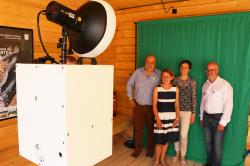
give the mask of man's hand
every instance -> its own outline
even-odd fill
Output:
[[[133,99],[129,99],[130,104],[132,108],[133,109],[134,109],[136,105],[134,100]]]
[[[203,127],[204,125],[203,124],[203,120],[200,120],[200,126]]]
[[[217,129],[217,131],[224,131],[225,128],[226,127],[220,124],[218,124]]]
[[[196,113],[192,113],[190,119],[190,123],[191,125],[195,123],[195,121]]]

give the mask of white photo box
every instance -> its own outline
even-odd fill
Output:
[[[113,66],[109,65],[65,65],[43,64],[16,64],[17,86],[17,99],[18,121],[19,152],[21,156],[41,166],[89,166],[97,163],[108,157],[112,154],[112,126],[113,86]]]

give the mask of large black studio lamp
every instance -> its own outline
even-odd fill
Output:
[[[73,52],[82,58],[91,58],[96,62],[95,58],[103,52],[108,46],[112,40],[115,32],[116,26],[116,19],[114,11],[112,7],[106,2],[102,0],[92,0],[80,6],[77,10],[73,10],[55,1],[52,1],[47,5],[46,10],[39,12],[38,17],[38,26],[39,38],[46,55],[46,56],[42,58],[52,58],[48,54],[43,44],[41,37],[39,25],[39,14],[45,14],[48,20],[62,26],[62,38],[59,39],[58,48],[61,48],[61,53],[62,63],[65,64],[66,62],[66,56],[69,52]],[[69,39],[69,50],[67,47],[67,39]]]

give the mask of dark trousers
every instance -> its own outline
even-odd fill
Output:
[[[143,132],[147,122],[148,126],[147,137],[148,150],[153,150],[153,115],[152,106],[143,106],[136,103],[136,105],[134,109],[134,115],[133,113],[134,118],[135,128],[135,146],[137,150],[141,150],[143,146]]]
[[[210,166],[221,166],[221,161],[222,157],[223,147],[224,136],[225,130],[223,131],[217,131],[217,127],[221,118],[222,114],[208,114],[204,112],[203,118],[204,130],[205,135],[205,139],[207,154],[207,165]]]

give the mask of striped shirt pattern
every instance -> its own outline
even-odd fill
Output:
[[[176,95],[176,87],[172,87],[169,89],[165,89],[161,87],[159,87],[157,88],[158,92],[158,98],[157,105],[158,113],[162,123],[163,124],[162,129],[157,129],[156,121],[154,124],[154,133],[155,143],[158,144],[165,144],[169,142],[173,142],[178,141],[179,137],[179,128],[178,124],[175,128],[171,127],[173,126],[173,123],[176,117],[175,107]]]

